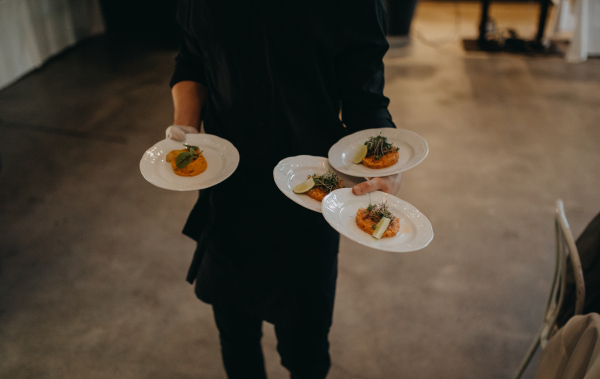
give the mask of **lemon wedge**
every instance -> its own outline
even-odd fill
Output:
[[[382,218],[376,226],[375,229],[373,233],[373,237],[377,239],[380,239],[382,235],[386,230],[391,220],[388,218]]]
[[[314,181],[311,177],[305,181],[293,187],[293,192],[296,193],[301,194],[306,192],[312,189],[315,185]]]
[[[353,163],[358,164],[360,164],[362,161],[366,156],[368,151],[368,149],[367,145],[363,144],[358,147],[358,148],[353,159]]]

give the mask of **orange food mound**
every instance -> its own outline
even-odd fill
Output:
[[[374,231],[373,226],[377,224],[368,216],[369,212],[364,208],[360,208],[357,212],[356,219],[356,223],[359,228],[368,234],[372,235]],[[385,232],[383,233],[382,238],[397,236],[400,228],[400,220],[395,216],[389,224]]]
[[[323,198],[329,194],[322,188],[320,187],[316,187],[306,192],[306,195],[315,200],[322,202]]]
[[[207,163],[205,159],[200,152],[199,157],[194,160],[185,167],[181,169],[176,167],[176,159],[171,159],[171,164],[175,174],[180,176],[189,177],[199,175],[207,169]]]
[[[399,159],[399,155],[398,151],[394,151],[386,154],[377,160],[372,156],[363,158],[362,164],[369,168],[376,169],[380,169],[389,167],[397,163]]]
[[[320,187],[315,187],[307,192],[306,191],[306,195],[315,200],[320,202],[331,192],[327,192],[324,188]],[[334,189],[335,190],[340,188],[344,188],[343,181],[341,180],[340,179],[339,186]],[[307,177],[310,178],[310,175]]]

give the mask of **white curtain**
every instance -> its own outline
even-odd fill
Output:
[[[585,61],[590,56],[596,56],[600,55],[600,0],[576,0],[575,3],[574,13],[577,20],[573,38],[566,56],[567,61],[575,63]]]
[[[0,89],[12,83],[28,72],[38,67],[50,57],[86,37],[104,32],[104,26],[98,0],[0,0]]]
[[[554,17],[554,37],[568,36],[571,42],[566,55],[567,61],[574,63],[583,62],[590,56],[600,56],[600,0],[556,0],[556,11],[552,13]]]

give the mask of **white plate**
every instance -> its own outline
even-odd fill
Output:
[[[297,194],[293,192],[293,188],[307,179],[307,175],[311,175],[315,174],[321,175],[330,170],[339,176],[345,187],[350,188],[359,183],[356,178],[352,178],[342,174],[333,169],[329,164],[327,158],[304,155],[299,156],[289,157],[284,159],[278,163],[273,172],[275,182],[279,189],[289,198],[295,202],[311,210],[321,213],[321,202],[315,200],[304,194]]]
[[[322,213],[329,224],[341,234],[358,243],[375,249],[393,252],[408,252],[418,250],[427,246],[433,238],[433,230],[430,222],[420,211],[410,204],[392,195],[377,191],[370,194],[370,199],[368,194],[357,196],[352,194],[350,189],[341,189],[331,193],[322,200]],[[378,240],[360,229],[356,224],[355,220],[358,209],[367,207],[370,201],[374,204],[381,204],[385,199],[392,214],[399,218],[401,223],[400,231],[395,237],[383,238]]]
[[[407,170],[415,166],[425,159],[428,153],[428,146],[426,140],[415,133],[404,129],[382,128],[377,129],[368,129],[354,133],[341,139],[330,148],[328,155],[330,164],[337,170],[348,175],[362,177],[378,177],[396,174]],[[368,168],[361,164],[356,164],[352,162],[356,151],[360,145],[364,144],[370,137],[379,135],[380,133],[388,138],[388,139],[394,146],[399,147],[399,161],[392,166],[381,169],[374,169]]]
[[[146,180],[158,187],[171,190],[184,191],[203,189],[213,186],[227,179],[237,168],[239,161],[239,154],[236,148],[229,141],[213,135],[201,133],[203,134],[187,134],[185,141],[175,141],[171,139],[166,139],[159,142],[145,152],[140,162],[140,171]],[[207,170],[195,177],[182,177],[175,174],[170,163],[165,161],[166,156],[170,151],[184,148],[183,143],[199,147],[207,162]]]

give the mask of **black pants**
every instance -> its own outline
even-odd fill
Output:
[[[255,316],[228,307],[213,305],[215,320],[219,331],[224,365],[229,379],[265,379],[266,375],[261,344],[263,320]],[[329,353],[329,346],[328,337],[329,327],[318,322],[314,322],[308,317],[288,323],[282,322],[275,325],[275,331],[278,342],[277,349],[280,355],[282,365],[290,371],[292,379],[322,379],[326,377],[331,364]]]

